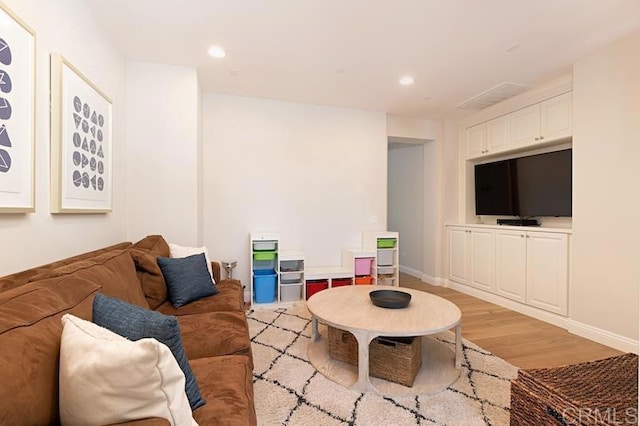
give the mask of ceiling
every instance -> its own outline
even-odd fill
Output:
[[[315,104],[379,111],[398,116],[438,119],[459,117],[470,112],[454,108],[460,103],[504,82],[515,83],[532,87],[571,71],[571,64],[583,55],[631,32],[640,31],[640,0],[230,0],[87,0],[99,21],[128,59],[196,67],[202,89],[207,92],[276,99]],[[222,59],[212,59],[206,52],[213,43],[222,46],[228,54]],[[416,79],[412,86],[399,86],[398,79],[408,73]]]

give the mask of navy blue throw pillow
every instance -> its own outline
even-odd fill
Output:
[[[93,303],[93,322],[117,334],[134,341],[144,338],[154,338],[169,348],[185,376],[185,389],[192,411],[205,404],[185,353],[178,322],[175,316],[164,315],[158,312],[146,309],[97,293]]]
[[[212,280],[207,267],[205,255],[201,253],[181,258],[172,258],[158,257],[157,260],[165,280],[167,286],[169,298],[173,306],[177,308],[204,297],[218,294],[218,290]]]

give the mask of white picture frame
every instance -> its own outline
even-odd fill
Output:
[[[112,211],[112,100],[60,54],[51,54],[51,213],[107,213]]]
[[[35,211],[34,193],[35,189],[35,115],[36,33],[24,22],[0,1],[0,213],[26,213]]]

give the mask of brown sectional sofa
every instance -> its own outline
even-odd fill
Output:
[[[0,425],[28,424],[33,425],[59,424],[58,391],[59,352],[62,329],[61,317],[66,313],[91,321],[93,299],[98,292],[147,309],[153,309],[178,318],[186,354],[203,397],[207,403],[193,411],[193,417],[201,425],[256,425],[253,395],[252,357],[248,328],[244,310],[242,285],[236,280],[221,280],[219,263],[211,263],[219,294],[207,297],[175,309],[167,299],[167,291],[161,271],[156,261],[158,256],[169,257],[169,248],[162,236],[154,235],[135,243],[122,243],[0,278]],[[135,421],[126,424],[154,425],[169,424],[165,419],[154,418]]]

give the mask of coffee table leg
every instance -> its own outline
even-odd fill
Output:
[[[314,316],[312,316],[312,339],[314,342],[319,340],[320,336],[319,332],[318,331],[318,321],[316,317]]]
[[[461,368],[462,356],[462,351],[461,328],[461,324],[458,324],[455,328],[456,349],[455,356],[455,366],[456,370]]]
[[[362,392],[375,391],[369,379],[369,344],[375,336],[370,336],[365,333],[359,333],[352,331],[357,340],[358,346],[358,377],[357,382],[353,385],[352,389]]]

